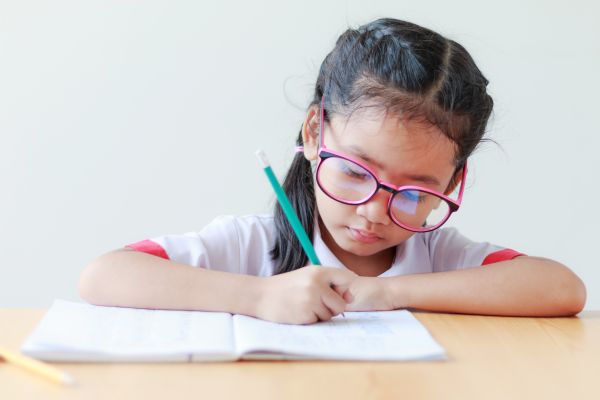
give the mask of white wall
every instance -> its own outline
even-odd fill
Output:
[[[217,215],[269,211],[273,198],[254,157],[254,149],[264,147],[280,176],[285,170],[319,64],[343,29],[383,16],[405,19],[427,26],[465,45],[489,80],[496,107],[489,134],[503,146],[486,145],[473,158],[464,207],[452,222],[470,237],[513,247],[529,254],[547,256],[567,264],[583,278],[588,288],[588,308],[600,309],[600,273],[595,259],[598,218],[599,129],[600,59],[600,5],[591,1],[550,2],[516,1],[493,2],[337,1],[269,2],[123,1],[1,1],[0,5],[0,306],[48,306],[53,298],[77,299],[76,285],[81,268],[95,256],[134,241],[161,234],[195,231]]]

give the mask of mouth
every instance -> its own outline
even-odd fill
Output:
[[[364,230],[347,227],[350,235],[352,239],[359,242],[369,244],[374,243],[382,239],[380,236],[372,232],[366,231]]]

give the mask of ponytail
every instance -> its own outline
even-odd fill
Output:
[[[312,239],[314,230],[316,202],[315,197],[313,179],[310,162],[305,158],[302,152],[296,154],[284,180],[282,187],[297,214],[300,221],[308,236]],[[275,245],[271,252],[272,259],[276,261],[275,274],[289,272],[307,265],[308,258],[303,249],[300,242],[290,224],[278,202],[275,204],[274,215],[276,238]],[[302,145],[302,132],[300,132],[297,141],[297,145]]]

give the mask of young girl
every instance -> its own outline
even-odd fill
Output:
[[[580,312],[587,297],[583,283],[571,270],[555,261],[530,256],[491,244],[471,241],[452,228],[440,228],[459,208],[468,171],[467,160],[483,136],[494,103],[486,91],[487,81],[463,46],[419,25],[392,19],[381,19],[343,33],[321,66],[313,97],[297,140],[298,151],[282,184],[312,242],[323,266],[312,266],[278,204],[273,214],[218,218],[199,232],[164,236],[139,242],[97,258],[83,271],[80,283],[80,297],[94,304],[149,308],[218,311],[244,314],[276,322],[301,324],[327,320],[344,311],[388,310],[406,308],[445,312],[525,316],[567,316]]]

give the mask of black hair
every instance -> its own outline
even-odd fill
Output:
[[[368,102],[375,103],[384,110],[409,119],[419,119],[433,124],[456,145],[455,159],[456,171],[461,169],[467,159],[482,140],[493,106],[493,101],[486,90],[488,82],[463,46],[428,29],[412,23],[389,18],[375,20],[356,29],[348,29],[339,37],[334,48],[325,58],[321,65],[310,107],[319,106],[324,96],[324,122],[329,120],[333,114],[348,116]],[[316,204],[311,164],[302,153],[296,153],[282,185],[309,237],[313,237],[315,220]],[[308,260],[280,206],[276,202],[274,212],[276,241],[270,255],[275,262],[277,274],[291,271],[305,266]],[[302,129],[297,137],[297,145],[302,145]]]

